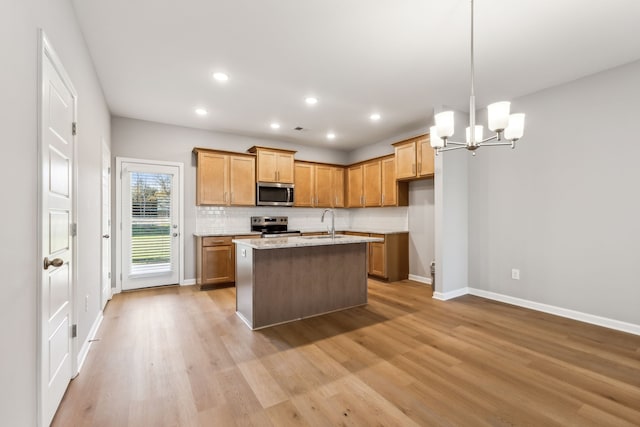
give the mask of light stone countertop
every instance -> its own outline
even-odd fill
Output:
[[[222,237],[237,236],[256,235],[260,235],[260,232],[241,231],[239,232],[199,232],[193,233],[193,236],[198,237]]]
[[[300,247],[321,246],[343,244],[349,244],[375,242],[381,242],[385,240],[379,238],[356,236],[336,235],[334,239],[329,236],[287,237],[251,239],[245,239],[231,240],[238,245],[243,245],[255,249],[275,249]]]
[[[193,233],[193,236],[198,237],[219,237],[236,236],[255,235],[260,234],[259,232],[243,231],[234,232],[230,231],[224,231],[222,232],[197,232]],[[354,232],[378,234],[395,234],[408,233],[408,230],[378,230],[350,228],[346,229],[341,228],[336,230],[336,232]],[[327,233],[327,229],[311,229],[309,230],[301,230],[301,233]]]
[[[336,228],[336,233],[341,232],[354,232],[374,234],[397,234],[408,233],[408,230],[398,230],[382,229],[374,230],[370,229],[348,228]],[[309,230],[301,230],[301,233],[314,233],[318,232],[323,233],[327,233],[326,229],[323,230],[311,229]]]

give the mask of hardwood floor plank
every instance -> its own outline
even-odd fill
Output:
[[[468,295],[445,302],[432,300],[430,287],[410,281],[387,283],[369,280],[369,305],[251,332],[236,315],[234,287],[201,291],[194,286],[161,288],[117,294],[107,306],[102,324],[79,376],[72,381],[53,422],[53,426],[323,426],[569,426],[613,426],[640,425],[640,337]]]

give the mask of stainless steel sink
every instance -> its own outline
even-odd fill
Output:
[[[329,239],[333,238],[337,239],[346,237],[343,235],[335,235],[335,237],[333,237],[330,235],[320,235],[316,236],[302,236],[303,239]]]

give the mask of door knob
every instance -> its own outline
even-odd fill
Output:
[[[173,233],[173,237],[178,237],[178,233]]]
[[[47,256],[44,259],[44,269],[47,270],[50,266],[59,267],[63,265],[64,261],[60,258],[55,258],[51,260],[49,260]]]
[[[104,234],[102,237],[106,239],[110,238],[110,235],[108,234]]]

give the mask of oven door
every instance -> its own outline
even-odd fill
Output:
[[[256,205],[261,206],[293,206],[294,198],[294,188],[293,184],[269,183],[258,182],[257,184],[256,197]]]

